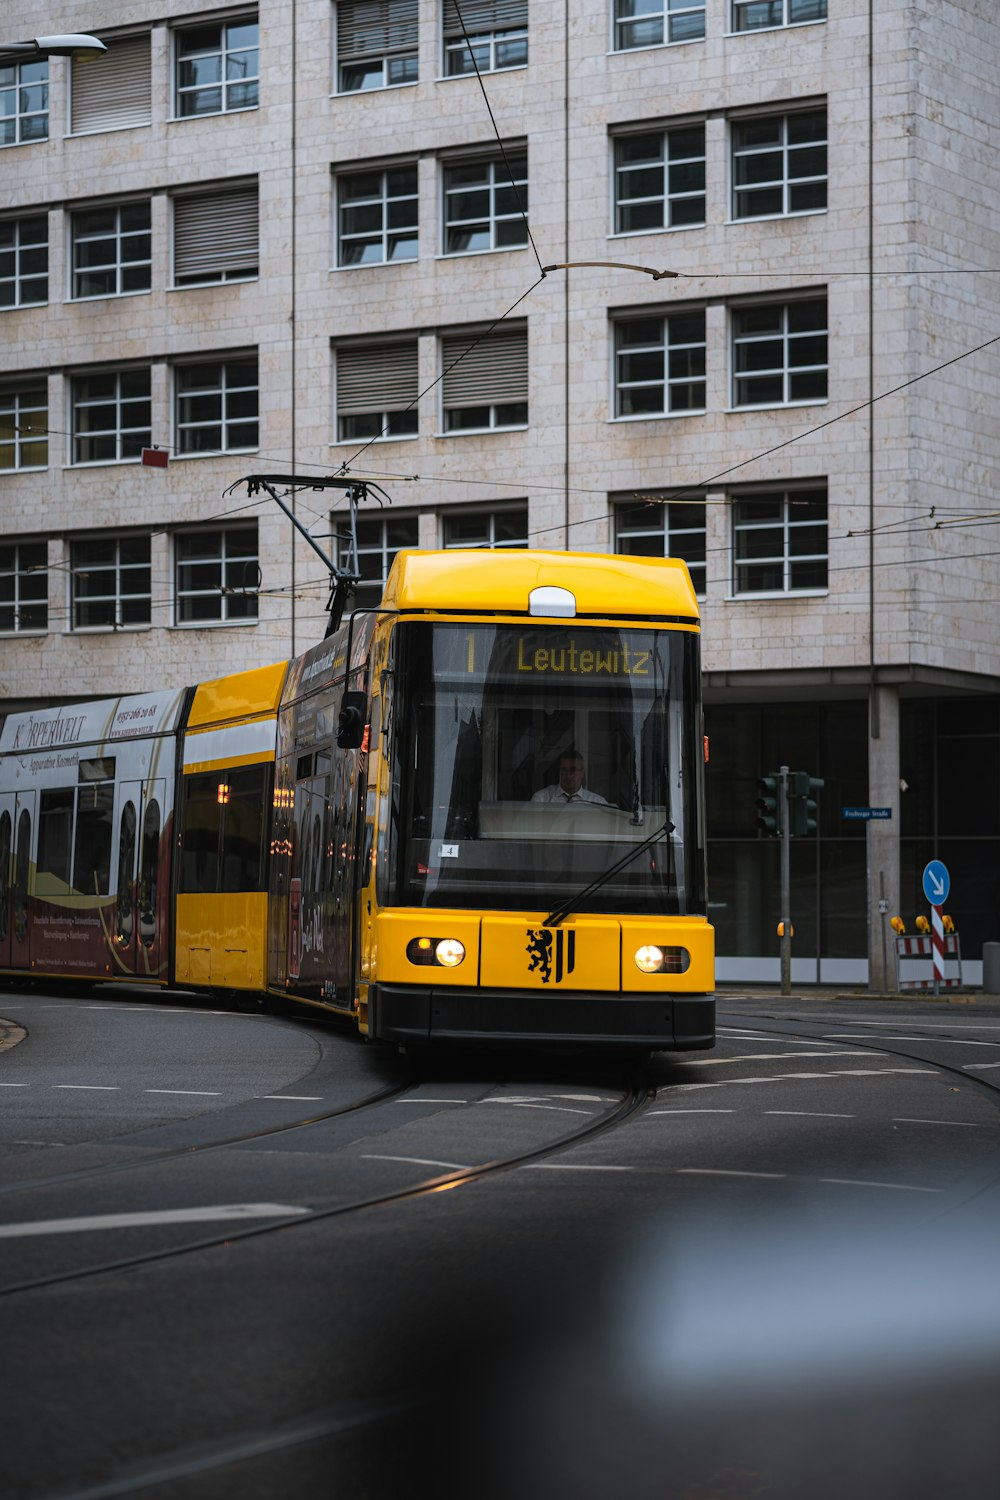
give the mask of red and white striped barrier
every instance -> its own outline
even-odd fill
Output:
[[[930,934],[895,937],[897,978],[898,989],[962,988],[962,976],[960,942],[958,933],[945,934],[943,928],[942,909],[935,905],[932,909],[932,930]],[[932,978],[904,979],[898,977],[900,959],[932,959]],[[957,977],[945,978],[945,962],[947,957],[956,961],[958,969]]]

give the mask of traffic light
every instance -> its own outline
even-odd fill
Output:
[[[769,773],[757,780],[758,795],[757,804],[758,810],[757,829],[768,836],[781,835],[780,799],[781,793],[781,776],[776,773]]]
[[[789,772],[788,787],[790,831],[794,837],[802,837],[817,832],[817,804],[814,794],[824,787],[824,779],[812,777],[807,772]]]

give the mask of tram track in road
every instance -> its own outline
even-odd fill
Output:
[[[197,1240],[0,1285],[0,1297],[82,1281],[202,1252],[341,1218],[375,1208],[400,1204],[471,1184],[514,1169],[532,1165],[615,1130],[643,1112],[656,1095],[656,1087],[647,1073],[634,1073],[619,1084],[620,1097],[596,1118],[545,1143],[472,1165],[456,1167],[402,1186],[325,1207],[281,1213],[268,1221],[201,1237]],[[353,1106],[378,1109],[413,1088],[411,1080],[376,1097],[372,1097]],[[260,1132],[264,1136],[278,1131],[319,1126],[324,1120],[346,1112],[343,1108],[330,1114]],[[94,1172],[143,1168],[151,1162],[115,1164],[112,1168],[94,1168]],[[162,1154],[157,1161],[193,1155],[192,1148]],[[206,1149],[220,1149],[234,1142],[216,1142]],[[89,1173],[69,1174],[72,1181]]]

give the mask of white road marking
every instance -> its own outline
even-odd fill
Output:
[[[159,1094],[192,1096],[205,1097],[221,1097],[219,1091],[202,1091],[171,1089],[155,1089],[152,1088],[143,1090],[144,1093]]]
[[[687,1109],[673,1109],[651,1110],[647,1111],[647,1115],[671,1115],[704,1114],[727,1114],[735,1112],[731,1109],[725,1108],[712,1109],[714,1108],[707,1108],[701,1109],[695,1108]]]
[[[854,1039],[891,1040],[900,1040],[924,1042],[934,1040],[944,1044],[983,1047],[997,1047],[1000,1043],[970,1039],[942,1038],[932,1038],[920,1035],[904,1035],[863,1033],[865,1034],[837,1034],[835,1040]]]
[[[1000,1068],[1000,1062],[992,1063],[970,1064],[963,1065],[964,1070],[987,1070]]]
[[[525,1163],[519,1170],[549,1170],[595,1172],[631,1172],[636,1170],[633,1166],[623,1165],[591,1165],[553,1162]]]
[[[96,1091],[121,1091],[118,1086],[77,1085],[67,1085],[53,1085],[53,1089]]]
[[[923,1123],[935,1125],[941,1125],[958,1126],[964,1128],[985,1128],[981,1123],[973,1122],[952,1121],[929,1119],[914,1117],[894,1117],[893,1123]]]
[[[768,1054],[754,1054],[685,1061],[684,1066],[701,1067],[718,1066],[745,1061],[772,1060],[790,1060],[788,1054]],[[876,1055],[873,1049],[867,1048],[859,1050],[834,1050],[799,1052],[792,1056],[806,1058],[848,1056],[864,1056],[869,1057]]]
[[[484,1099],[476,1101],[481,1104],[499,1104],[558,1112],[565,1112],[586,1115],[590,1115],[591,1111],[569,1108],[571,1107],[545,1104],[518,1099],[496,1099]]]
[[[426,1166],[438,1167],[450,1170],[468,1170],[469,1168],[464,1164],[434,1160],[382,1154],[368,1153],[362,1155],[361,1159],[366,1159],[401,1162]]]
[[[749,1178],[772,1179],[778,1180],[786,1178],[788,1174],[722,1169],[679,1168],[676,1175],[704,1175]]]
[[[465,1104],[469,1102],[467,1099],[444,1098],[423,1098],[419,1099],[414,1098],[410,1099],[398,1099],[393,1102],[398,1105],[417,1104],[430,1104],[434,1105],[447,1104]]]
[[[194,1208],[102,1215],[86,1217],[24,1222],[0,1226],[0,1239],[7,1239],[99,1230],[272,1217],[305,1216],[311,1211],[299,1206],[271,1203],[246,1203]]]
[[[769,1110],[764,1112],[768,1115],[791,1116],[850,1119],[856,1118],[855,1114],[798,1110]]]
[[[0,1087],[7,1088],[25,1088],[29,1086],[27,1083],[6,1082],[0,1083]]]
[[[734,1078],[717,1082],[671,1085],[677,1091],[686,1091],[786,1081],[870,1077],[893,1075],[918,1075],[937,1076],[939,1070],[931,1068],[887,1068],[873,1069],[838,1070],[830,1073],[810,1072],[800,1072],[744,1078]]]
[[[265,1099],[276,1100],[284,1100],[308,1102],[322,1102],[323,1096],[301,1096],[275,1095],[260,1096]]]
[[[944,1189],[887,1182],[829,1178],[821,1178],[817,1181],[825,1184],[890,1189],[894,1190],[935,1194],[940,1193]]]

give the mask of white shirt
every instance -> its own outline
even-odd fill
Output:
[[[602,796],[582,787],[575,793],[567,793],[557,784],[548,786],[533,794],[531,801],[536,802],[546,802],[570,804],[586,803],[604,805],[609,805]]]

